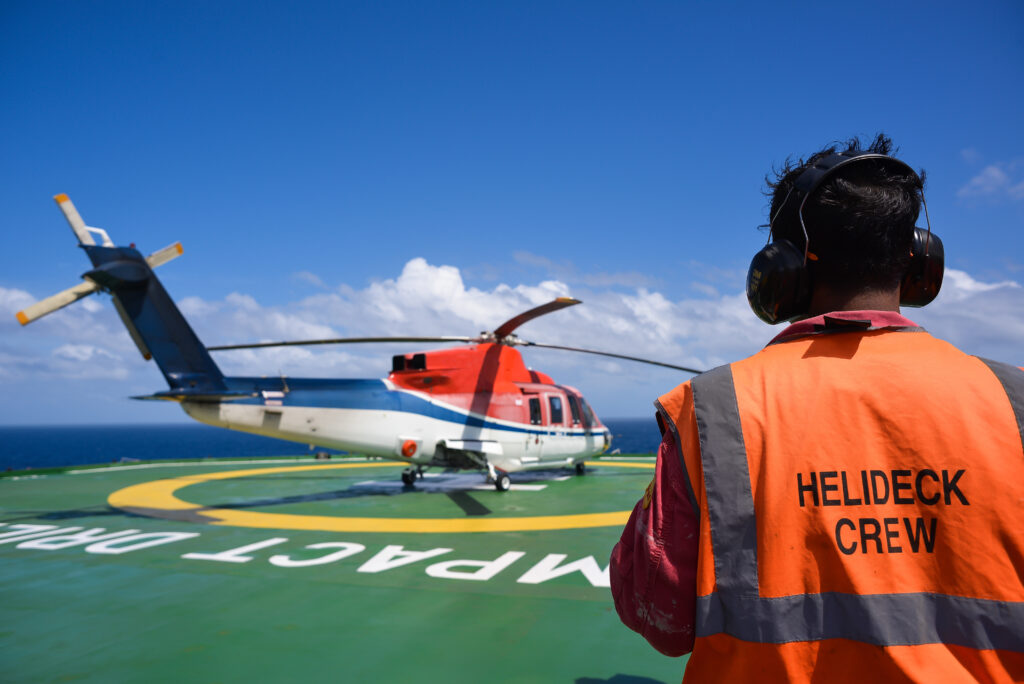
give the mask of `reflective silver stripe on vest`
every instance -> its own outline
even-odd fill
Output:
[[[978,357],[993,373],[1001,383],[1010,401],[1011,406],[1015,414],[1022,443],[1022,449],[1024,449],[1024,372],[1017,368],[1000,362]]]
[[[1024,603],[996,601],[928,593],[860,595],[827,592],[774,598],[699,597],[697,607],[697,636],[708,636],[723,632],[742,640],[765,643],[783,643],[842,638],[881,646],[914,645],[940,643],[979,649],[995,649],[1024,652],[1024,639],[1020,626],[1024,624]]]
[[[748,596],[758,597],[755,514],[746,454],[731,367],[726,364],[694,378],[691,382],[701,453],[717,585],[721,590]]]
[[[763,598],[758,594],[756,522],[748,465],[731,366],[722,366],[691,380],[700,446],[715,569],[716,593],[697,598],[697,637],[725,633],[742,640],[764,643],[782,643],[840,638],[884,646],[942,643],[980,649],[996,649],[1024,652],[1024,602],[997,601],[931,593],[909,593],[864,595],[830,592]]]

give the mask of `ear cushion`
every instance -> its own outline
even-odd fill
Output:
[[[788,240],[777,240],[767,245],[753,257],[747,276],[746,287],[748,301],[755,314],[765,322],[772,324],[790,320],[806,313],[810,303],[810,286],[808,273],[804,261],[804,252]]]
[[[937,296],[941,288],[944,271],[944,245],[937,235],[919,227],[915,227],[911,261],[906,274],[901,282],[900,297],[900,305],[911,307],[922,307],[932,302]]]

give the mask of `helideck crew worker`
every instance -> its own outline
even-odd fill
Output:
[[[864,150],[856,139],[785,167],[770,184],[770,243],[753,258],[746,290],[754,312],[768,323],[791,322],[767,347],[753,356],[699,375],[659,398],[655,405],[663,437],[654,479],[635,508],[611,557],[611,582],[616,608],[623,622],[668,656],[690,654],[683,681],[742,682],[1024,682],[1024,369],[969,355],[930,334],[900,314],[900,306],[924,306],[938,294],[943,270],[942,244],[922,212],[927,227],[916,227],[924,198],[922,177],[892,155],[892,142],[881,134]]]

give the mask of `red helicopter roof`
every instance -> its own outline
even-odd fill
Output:
[[[521,423],[530,421],[528,407],[524,403],[524,395],[548,392],[567,392],[578,396],[578,391],[571,388],[557,386],[547,374],[527,368],[519,352],[510,346],[498,343],[481,343],[469,346],[393,356],[393,369],[387,379],[397,387],[424,393],[448,404],[482,415]],[[596,427],[600,427],[600,421],[591,415],[590,422]]]

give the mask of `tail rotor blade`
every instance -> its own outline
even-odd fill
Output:
[[[58,205],[76,236],[81,244],[90,246],[95,245],[95,241],[77,210],[67,195],[62,193],[54,196],[54,200]]]
[[[148,361],[152,360],[152,354],[135,324],[119,299],[115,297],[112,299],[115,309],[126,328],[131,338],[136,345],[144,360]]]
[[[181,242],[177,242],[153,253],[146,257],[146,261],[151,268],[155,268],[166,263],[183,254],[183,248]]]
[[[81,283],[38,302],[17,313],[16,317],[23,326],[39,318],[69,305],[99,290],[99,286],[91,281],[85,281]]]

